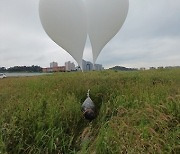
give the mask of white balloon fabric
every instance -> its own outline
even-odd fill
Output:
[[[87,28],[86,13],[84,3],[82,0],[40,0],[39,5],[39,13],[42,25],[46,32],[52,40],[60,46],[70,54],[77,62],[82,69],[82,63],[83,51],[85,46],[87,35]]]
[[[129,0],[86,0],[87,13],[88,19],[88,32],[90,40],[92,47],[93,59],[94,65],[97,58],[101,51],[108,42],[115,36],[122,26],[127,16],[129,5]]]
[[[93,59],[94,65],[98,56],[105,45],[115,36],[122,26],[126,18],[129,6],[129,0],[40,0],[39,7],[39,12],[42,25],[46,32],[51,38],[55,42],[70,54],[77,62],[82,69],[82,61],[83,53],[88,33],[92,47]]]

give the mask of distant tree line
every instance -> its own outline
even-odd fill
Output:
[[[126,71],[135,71],[139,69],[135,68],[128,68],[120,66],[114,66],[116,67],[108,68],[112,70]]]
[[[6,72],[7,69],[4,67],[0,67],[0,72]]]
[[[33,66],[16,66],[8,68],[2,67],[0,67],[0,72],[42,72],[42,68],[40,66],[36,66],[32,65]]]

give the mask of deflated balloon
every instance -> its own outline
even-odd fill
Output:
[[[97,59],[98,56],[105,45],[115,36],[122,26],[126,18],[128,11],[129,5],[129,1],[127,0],[86,0],[87,13],[88,25],[88,32],[90,39],[92,47],[93,58],[94,64]]]
[[[86,14],[85,7],[83,1],[84,0],[40,0],[39,7],[39,12],[42,25],[46,32],[51,38],[55,42],[65,50],[76,60],[80,67],[81,65],[82,67],[82,60],[83,52],[87,36],[87,29]]]

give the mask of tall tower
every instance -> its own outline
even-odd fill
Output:
[[[50,64],[50,68],[58,67],[58,63],[56,62],[51,62]]]

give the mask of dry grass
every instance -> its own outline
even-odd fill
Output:
[[[119,72],[111,71],[76,73],[62,73],[44,76],[34,77],[10,78],[0,80],[0,153],[63,153],[67,154],[76,153],[82,154],[87,153],[101,154],[138,153],[180,153],[180,69],[171,70],[160,70],[132,72]],[[86,93],[89,88],[91,89],[91,97],[96,105],[98,117],[90,123],[82,118],[81,105],[86,97]]]

